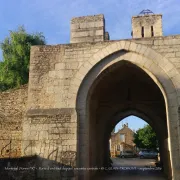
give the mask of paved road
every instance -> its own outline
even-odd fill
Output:
[[[129,166],[133,167],[131,166],[142,167],[147,167],[152,166],[150,167],[155,167],[155,164],[156,160],[154,159],[147,159],[131,158],[122,158],[124,159],[120,158],[112,158],[113,164],[113,166]]]
[[[109,171],[111,174],[106,173],[102,171],[97,178],[93,178],[93,180],[166,180],[166,179],[163,174],[160,170],[160,168],[156,168],[155,165],[155,160],[151,159],[147,159],[131,158],[119,159],[121,158],[114,158],[112,159],[113,163],[113,167],[116,169],[113,171]]]

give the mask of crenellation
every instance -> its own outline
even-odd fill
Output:
[[[104,15],[102,14],[98,14],[100,15],[89,16],[75,17],[71,19],[71,23],[73,24],[77,23],[81,23],[86,22],[84,23],[91,22],[100,22],[98,21],[102,22],[100,21],[104,20]]]
[[[104,41],[105,39],[105,23],[104,16],[102,15],[96,15],[94,16],[87,16],[75,18],[74,17],[71,21],[71,38],[70,42],[73,43],[91,42],[97,42]]]
[[[160,14],[149,14],[147,15],[143,15],[133,16],[132,19],[132,37],[134,38],[138,38],[151,37],[162,36],[162,15]]]

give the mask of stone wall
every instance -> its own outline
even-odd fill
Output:
[[[100,15],[91,16],[87,16],[74,18],[71,20],[71,38],[70,42],[73,43],[90,42],[104,41],[105,37],[105,22],[104,15],[100,14]],[[107,36],[106,39],[108,39]]]
[[[163,56],[167,58],[171,63],[173,63],[180,73],[180,35],[176,35],[174,36],[159,37],[153,38],[148,38],[134,39],[132,40],[136,43],[145,45],[153,49],[159,53]]]
[[[132,19],[132,30],[133,38],[142,38],[142,28],[143,26],[143,31],[144,37],[151,37],[156,36],[154,37],[162,36],[162,15],[160,14],[154,14],[152,15],[145,15],[133,16]],[[153,35],[152,33],[153,30]]]
[[[24,119],[23,130],[23,141],[22,148],[24,151],[22,152],[24,157],[37,155],[44,161],[39,164],[40,168],[44,169],[56,167],[61,168],[59,167],[69,166],[70,169],[76,167],[77,149],[77,119],[76,114],[74,109],[62,108],[60,109],[31,109],[27,111],[27,115]],[[56,170],[52,171],[48,170],[40,170],[36,173],[39,179],[43,179],[45,178],[49,180],[63,179],[62,176],[63,170]],[[70,178],[68,179],[74,178],[75,174],[68,170],[63,177]]]
[[[27,102],[27,94],[28,96],[27,89],[27,85],[23,85],[25,86],[22,86],[18,89],[14,89],[3,92],[0,93],[0,148],[1,152],[0,156],[1,158],[6,157],[17,157],[21,156],[21,150],[22,130],[22,123],[24,115],[25,115]]]
[[[27,116],[24,121],[24,126],[23,124],[24,130],[23,138],[28,143],[23,145],[25,150],[24,154],[29,156],[35,154],[47,159],[55,160],[58,162],[62,162],[62,158],[65,158],[65,153],[67,157],[65,160],[69,162],[73,160],[74,164],[74,159],[69,160],[66,160],[70,157],[76,153],[77,135],[77,123],[75,111],[72,109],[48,109],[45,110],[41,109],[37,110],[30,110],[27,112]],[[75,155],[73,158],[76,158]]]
[[[29,82],[28,108],[29,109],[36,109],[40,108],[44,109],[53,108],[61,108],[70,107],[70,101],[71,97],[68,96],[68,94],[70,83],[77,71],[83,63],[90,58],[93,54],[97,52],[108,44],[108,42],[100,42],[96,43],[84,43],[64,45],[50,46],[33,46],[31,50],[31,57],[30,61],[31,63],[30,67]]]
[[[74,103],[75,99],[73,99],[72,95],[69,95],[69,88],[72,81],[75,75],[80,68],[83,63],[91,59],[92,56],[100,50],[107,47],[109,45],[123,40],[118,40],[116,41],[108,41],[102,42],[70,44],[66,45],[46,46],[33,46],[31,52],[30,80],[29,81],[30,86],[29,89],[28,104],[28,108],[34,109],[43,108],[74,108]],[[127,40],[125,41],[133,42],[144,45],[153,49],[159,53],[163,56],[167,58],[180,70],[180,36],[169,36],[165,37],[143,38]],[[73,94],[73,89],[71,89],[71,94]],[[82,80],[80,76],[78,78]]]

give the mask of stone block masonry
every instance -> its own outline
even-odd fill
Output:
[[[76,155],[77,133],[77,122],[74,116],[76,112],[72,109],[40,109],[36,110],[29,110],[27,113],[27,117],[24,121],[24,129],[23,140],[26,140],[27,143],[21,148],[26,150],[22,153],[27,156],[38,155],[46,159],[54,160],[58,162],[62,162],[67,164],[70,163],[74,166],[75,164]],[[28,145],[29,142],[29,147]]]
[[[151,37],[152,37],[162,36],[162,15],[160,14],[153,14],[153,15],[135,16],[132,17],[132,32],[133,38]]]
[[[105,36],[105,22],[104,15],[100,14],[100,15],[91,16],[77,17],[72,19],[71,22],[71,38],[70,42],[72,43],[89,42],[95,42],[100,41],[109,40],[109,37],[107,32]]]
[[[21,155],[21,149],[22,131],[23,127],[22,126],[22,122],[26,112],[27,99],[28,93],[28,85],[23,85],[25,86],[22,86],[18,89],[14,89],[3,92],[0,93],[0,149],[1,155],[0,153],[0,158],[5,157],[20,157]]]

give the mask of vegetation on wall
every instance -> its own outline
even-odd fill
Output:
[[[30,49],[32,45],[45,45],[45,38],[42,33],[28,34],[23,26],[19,26],[17,30],[13,31],[10,31],[10,32],[9,36],[5,38],[3,42],[1,42],[0,46],[2,50],[3,59],[0,62],[0,91],[2,91],[13,88],[18,87],[21,85],[28,83],[29,71],[30,50]]]
[[[150,125],[146,125],[145,127],[138,130],[134,135],[134,142],[138,148],[151,149],[157,149],[159,147],[157,137],[155,132]]]

